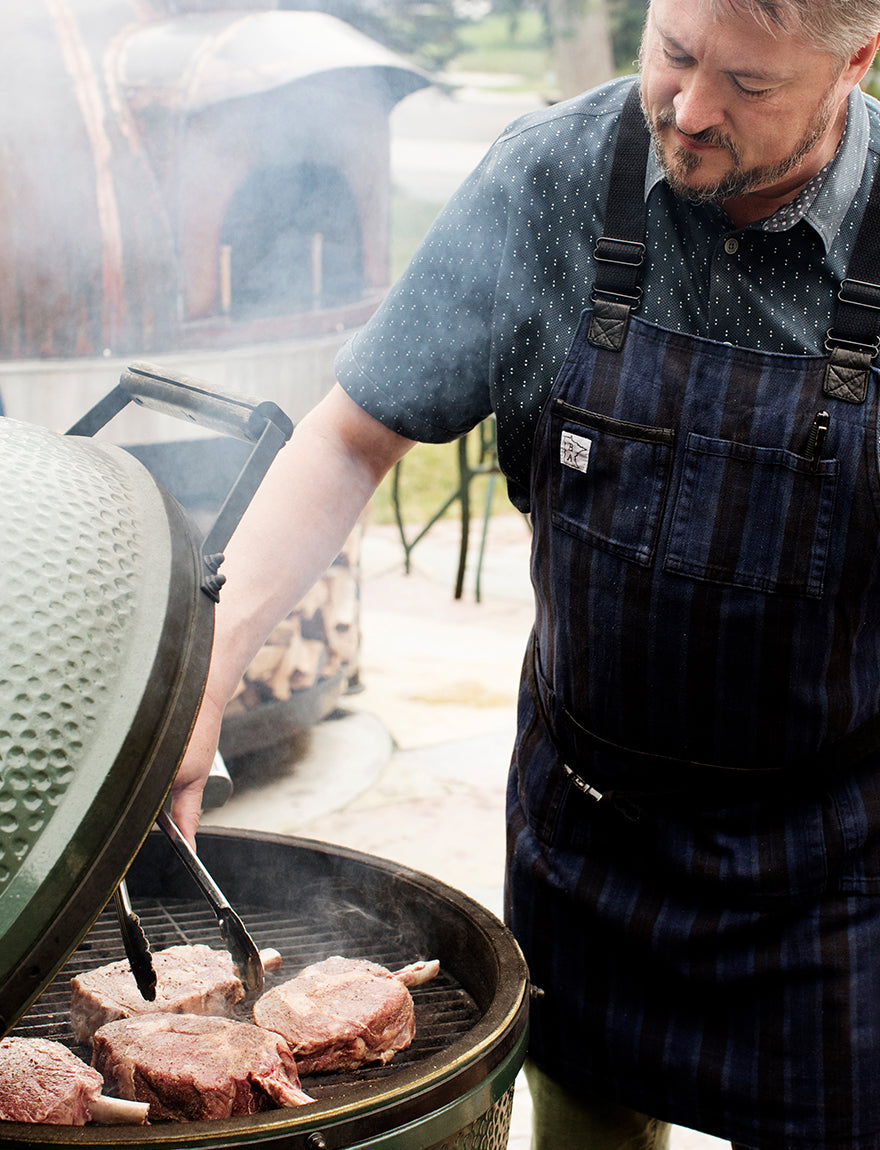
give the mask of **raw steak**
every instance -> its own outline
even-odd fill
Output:
[[[126,960],[121,960],[81,974],[71,979],[71,1021],[77,1042],[90,1042],[95,1031],[107,1022],[149,1012],[202,1014],[231,1017],[236,1004],[245,997],[245,989],[228,952],[199,944],[173,946],[151,955],[157,977],[156,996],[151,1003],[142,997]],[[265,950],[260,953],[265,969],[276,969],[282,959],[277,951]]]
[[[394,973],[372,962],[334,956],[306,968],[296,977],[265,993],[254,1005],[254,1018],[258,1025],[283,1035],[290,1045],[302,1074],[354,1069],[367,1062],[387,1063],[396,1052],[409,1046],[415,1033],[414,1003],[407,988],[434,979],[440,967],[437,961],[415,963]]]
[[[0,1039],[0,1120],[21,1123],[37,1123],[81,1126],[88,1122],[145,1124],[148,1106],[102,1097],[103,1078],[62,1044],[54,1041],[11,1036]]]
[[[250,1114],[269,1108],[272,1103],[289,1108],[314,1101],[300,1087],[296,1064],[286,1041],[253,1025],[224,1018],[174,1013],[150,1013],[105,1024],[94,1034],[92,1064],[121,1097],[149,1103],[150,1118],[186,1121],[219,1119]]]

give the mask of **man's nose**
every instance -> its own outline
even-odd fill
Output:
[[[686,134],[694,135],[708,128],[721,126],[724,119],[724,111],[718,86],[695,70],[683,78],[678,93],[673,99],[677,127]]]

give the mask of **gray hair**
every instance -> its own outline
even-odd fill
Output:
[[[777,29],[802,37],[811,46],[829,53],[842,67],[854,53],[864,46],[880,27],[880,0],[709,0],[714,10],[724,5],[742,14],[749,15],[771,32]]]

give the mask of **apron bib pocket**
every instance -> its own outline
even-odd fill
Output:
[[[673,430],[646,426],[588,412],[556,400],[551,413],[552,519],[554,526],[605,551],[647,566],[653,560],[672,463]]]
[[[693,433],[687,436],[682,475],[672,517],[664,569],[703,580],[769,592],[781,592],[817,598],[821,596],[838,478],[837,460],[822,460],[815,464],[791,452],[711,438]]]

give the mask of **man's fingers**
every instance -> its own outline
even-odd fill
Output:
[[[171,817],[189,842],[195,849],[195,836],[198,828],[201,811],[204,783],[194,783],[183,788],[172,791],[171,802]]]

